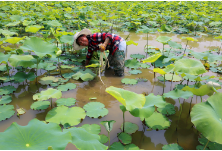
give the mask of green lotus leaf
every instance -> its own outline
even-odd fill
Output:
[[[121,105],[119,106],[123,113],[127,111],[124,105]]]
[[[109,120],[111,121],[101,121],[100,124],[101,124],[105,127],[108,132],[110,132],[112,130],[113,126],[113,124],[117,121],[113,120]]]
[[[138,70],[130,70],[129,73],[134,74],[139,74],[143,72],[139,70]]]
[[[15,22],[11,22],[5,25],[6,27],[9,26],[15,26],[21,23],[19,22],[21,21],[17,21]]]
[[[124,132],[120,132],[122,133],[118,134],[118,138],[124,145],[129,144],[131,143],[132,139],[131,135],[128,134]]]
[[[7,64],[8,60],[8,59],[11,55],[12,54],[7,54],[5,55],[4,53],[0,52],[0,63],[2,63]]]
[[[167,103],[164,107],[160,108],[157,108],[157,111],[165,115],[171,115],[175,114],[175,106],[173,104]]]
[[[214,37],[214,39],[222,39],[222,36],[217,36],[219,37]]]
[[[197,75],[202,74],[206,72],[207,72],[205,68],[201,62],[197,60],[190,59],[184,58],[186,59],[182,59],[175,62],[175,66],[174,71],[177,72],[188,73],[192,75]]]
[[[216,27],[220,25],[221,24],[222,24],[221,22],[217,21],[216,22],[212,22],[208,25],[212,26],[216,26]]]
[[[140,150],[139,147],[138,147],[134,144],[132,144],[124,145],[119,142],[115,142],[110,146],[109,150]]]
[[[30,121],[29,121],[28,125],[24,126],[21,126],[14,122],[3,132],[0,133],[0,143],[1,149],[6,150],[47,150],[49,146],[56,150],[64,150],[69,142],[71,141],[71,136],[69,132],[62,132],[60,126],[54,123],[50,123],[46,124],[45,122],[41,121],[40,121],[35,118]]]
[[[74,41],[74,36],[72,35],[62,35],[60,39],[61,42],[64,43],[69,43],[67,44],[72,45]]]
[[[151,62],[151,63],[156,61],[158,58],[162,56],[162,54],[160,53],[156,53],[158,54],[155,54],[151,56],[146,59],[142,60],[144,62],[142,63],[150,62]]]
[[[171,61],[175,61],[183,58],[183,56],[169,56],[168,58],[164,58],[162,62],[164,64]]]
[[[125,84],[130,84],[134,85],[138,83],[138,80],[134,79],[124,78],[120,81]]]
[[[213,150],[222,150],[222,144],[217,144],[219,143],[209,141],[208,143],[208,139],[206,139],[201,133],[201,137],[197,139],[199,140],[199,141],[203,146],[200,145],[203,151],[203,149],[207,144],[207,148],[206,149],[210,148],[208,149]]]
[[[150,68],[150,65],[144,63],[140,65],[142,68]]]
[[[17,72],[14,76],[14,80],[18,81],[19,82],[24,82],[27,78],[27,80],[31,81],[35,80],[36,77],[34,73],[32,72],[30,72],[27,74],[23,72]]]
[[[8,59],[10,63],[13,67],[21,66],[26,68],[27,67],[32,67],[30,66],[34,65],[34,61],[37,59],[34,59],[34,57],[30,55],[13,55],[15,54],[11,55],[9,59]]]
[[[86,115],[90,117],[97,118],[101,116],[102,117],[103,117],[108,114],[108,111],[105,107],[104,109],[105,105],[99,102],[90,102],[83,106],[83,109],[86,110]]]
[[[55,20],[51,21],[47,21],[47,23],[46,21],[47,25],[55,27],[62,27],[62,24],[58,22],[60,21]]]
[[[20,109],[16,109],[17,113],[17,115],[22,115],[26,113],[25,109],[23,108],[18,108]]]
[[[31,106],[30,108],[34,110],[43,110],[48,108],[50,104],[50,102],[48,101],[36,101],[38,102],[34,102]]]
[[[85,71],[81,70],[76,73],[71,77],[76,80],[77,80],[81,78],[83,81],[89,81],[93,79],[95,79],[93,78],[97,75],[93,73],[92,70],[91,70],[87,68]]]
[[[4,96],[3,95],[1,99],[0,100],[0,104],[7,104],[11,102],[12,101],[12,97],[8,95]]]
[[[158,68],[154,68],[153,71],[154,72],[156,72],[162,75],[166,74],[166,72],[162,69]]]
[[[192,87],[192,88],[188,86],[185,87],[181,90],[186,91],[190,91],[195,95],[200,96],[209,95],[213,95],[211,94],[215,91],[211,88],[213,87],[211,87],[206,84],[204,85],[202,85],[198,88]],[[215,89],[220,89],[220,87],[216,87]]]
[[[189,53],[197,59],[203,59],[204,57],[208,57],[210,54],[210,52],[196,52],[192,50],[191,49]]]
[[[68,79],[70,79],[74,73],[66,73],[61,75],[63,76],[61,77]]]
[[[137,46],[139,44],[134,42],[135,41],[130,40],[126,42],[126,45],[132,45],[132,44]]]
[[[169,41],[167,42],[170,47],[177,49],[182,49],[182,45],[177,43],[173,41]]]
[[[81,119],[84,119],[86,115],[85,111],[80,107],[75,107],[69,108],[65,106],[59,106],[54,108],[47,113],[45,121],[50,122],[65,125],[65,124],[69,124],[71,126],[78,125],[81,121]]]
[[[127,59],[129,60],[125,60],[125,66],[130,68],[134,68],[135,69],[141,66],[141,64],[138,60],[134,59]]]
[[[5,87],[1,87],[0,90],[0,95],[7,95],[12,93],[17,89],[13,86],[3,86]]]
[[[75,104],[76,103],[76,99],[72,98],[61,98],[57,100],[56,101],[57,106],[63,106],[61,105],[67,106],[71,106]]]
[[[154,68],[153,70],[154,72],[158,72],[159,74],[163,75],[172,71],[173,71],[173,70],[175,66],[172,64],[169,65],[165,67],[167,68],[162,69],[158,68]]]
[[[198,41],[198,40],[191,37],[181,37],[181,39],[185,39],[189,41]]]
[[[41,77],[43,78],[39,79],[39,83],[41,83],[43,85],[47,85],[53,83],[51,82],[56,82],[59,80],[55,77],[53,76],[49,76],[45,77]]]
[[[44,28],[44,26],[37,25],[33,25],[31,26],[27,26],[25,29],[26,32],[36,33],[37,32],[42,28]]]
[[[100,64],[98,63],[94,64],[92,64],[85,66],[86,68],[90,67],[97,68],[95,67],[100,67]]]
[[[35,22],[33,21],[24,20],[23,22],[23,26],[27,26],[31,24],[35,24]]]
[[[109,138],[104,134],[99,135],[100,137],[100,142],[103,144],[107,143]]]
[[[4,41],[12,44],[15,44],[20,41],[24,39],[26,37],[19,38],[21,37],[6,37],[8,38]]]
[[[42,91],[39,93],[34,94],[33,96],[33,100],[40,100],[38,101],[48,100],[50,98],[54,98],[58,99],[62,96],[62,92],[59,90],[58,90],[51,88],[46,89],[48,90]]]
[[[9,31],[10,30],[4,30],[0,31],[5,37],[16,35],[18,36],[18,33]]]
[[[64,65],[59,66],[63,69],[70,69],[74,67],[75,66]]]
[[[162,68],[167,66],[171,64],[171,61],[164,63],[163,62],[164,59],[168,57],[164,56],[159,57],[156,61],[154,61],[156,62],[151,64],[156,66],[154,67],[157,67]]]
[[[66,91],[71,90],[76,88],[76,84],[72,83],[66,83],[68,84],[58,86],[57,89],[61,91]]]
[[[101,127],[97,124],[90,124],[92,125],[88,124],[85,124],[81,126],[83,128],[88,132],[92,134],[99,134],[101,131]]]
[[[145,55],[137,54],[131,54],[130,57],[134,59],[141,59],[145,58]]]
[[[6,65],[0,65],[0,71],[7,71],[7,69]],[[10,71],[11,68],[12,67],[8,67]],[[0,54],[1,56],[1,52]],[[0,60],[0,62],[1,62],[1,61]],[[5,61],[5,63],[6,63],[6,62]]]
[[[217,143],[222,144],[222,138],[220,134],[222,130],[221,129],[222,123],[221,121],[222,117],[222,113],[220,107],[222,104],[221,100],[222,94],[222,93],[215,93],[215,94],[209,97],[206,102],[202,102],[194,105],[191,111],[191,121],[195,126],[197,130],[201,132],[203,136],[207,138],[209,140]]]
[[[188,98],[193,96],[193,93],[189,91],[184,91],[177,89],[172,91],[171,91],[167,93],[164,93],[163,96],[165,98],[179,99],[178,98],[188,99]]]
[[[161,30],[171,32],[172,31],[172,27],[168,25],[164,24],[161,26]]]
[[[165,74],[165,79],[171,81],[181,81],[183,79],[178,75],[173,74],[175,75],[172,74]]]
[[[70,132],[72,136],[72,144],[74,144],[75,145],[77,149],[82,150],[107,150],[108,148],[108,146],[106,146],[101,143],[100,142],[100,136],[95,134],[93,134],[87,131],[83,128],[79,127],[81,128],[78,128],[74,127],[69,129],[64,129],[64,132]]]
[[[114,97],[121,103],[125,106],[128,111],[130,111],[136,108],[142,108],[144,105],[146,100],[144,95],[143,94],[139,94],[129,91],[119,88],[118,88],[111,86],[107,88],[106,89],[105,91]]]
[[[168,145],[164,145],[162,148],[162,150],[183,150],[183,148],[177,144],[166,144]]]
[[[173,39],[172,38],[167,36],[160,36],[156,38],[157,41],[162,43],[165,44],[169,41]]]
[[[156,112],[154,112],[150,117],[146,118],[145,119],[146,124],[148,127],[153,129],[156,130],[156,129],[161,130],[165,129],[169,127],[171,123],[165,116],[160,113]]]
[[[14,79],[13,75],[12,77],[7,76],[3,76],[5,77],[0,77],[0,81],[3,81],[4,83],[7,82],[15,80]]]
[[[14,110],[14,106],[12,105],[0,105],[0,121],[2,121],[8,118],[9,118],[14,115],[15,111]],[[1,141],[1,136],[0,139]],[[2,150],[2,147],[1,148]]]
[[[134,133],[139,129],[138,125],[130,122],[124,122],[124,132],[130,134]],[[121,130],[123,131],[123,123],[121,126]]]
[[[193,81],[197,81],[195,79],[199,76],[197,75],[193,75],[186,73],[187,74],[182,73],[181,76],[184,78],[182,79],[188,80],[192,82]]]
[[[41,38],[35,37],[31,37],[31,38],[24,41],[23,46],[21,46],[19,47],[23,50],[30,50],[35,52],[35,54],[41,58],[45,56],[49,56],[53,58],[57,57],[56,56],[57,47],[54,45],[48,42],[43,41]]]

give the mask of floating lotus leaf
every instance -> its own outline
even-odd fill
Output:
[[[134,85],[138,83],[138,80],[134,79],[124,78],[120,81],[125,84],[130,84]]]
[[[141,66],[141,64],[138,60],[134,59],[129,59],[125,61],[125,66],[130,68],[134,68],[135,69]]]
[[[140,65],[142,68],[150,68],[150,65],[144,63]]]
[[[108,146],[106,146],[101,143],[100,142],[100,136],[95,134],[93,134],[87,131],[83,128],[79,127],[81,128],[78,128],[74,127],[69,129],[64,129],[64,132],[70,132],[72,136],[72,144],[74,144],[75,145],[77,149],[82,150],[107,150],[108,148]]]
[[[59,66],[63,69],[70,69],[74,67],[75,66],[64,65]]]
[[[70,79],[74,73],[66,73],[61,75],[63,76],[61,77],[68,79]]]
[[[0,143],[1,149],[6,150],[47,150],[50,145],[54,150],[64,150],[69,142],[71,141],[71,136],[69,132],[62,132],[60,126],[54,123],[50,123],[46,124],[45,122],[41,121],[40,121],[35,118],[30,121],[29,121],[28,125],[24,126],[21,126],[14,122],[5,131],[0,133]]]
[[[208,98],[206,102],[202,102],[194,105],[191,111],[191,122],[195,125],[196,129],[202,133],[204,137],[205,137],[209,140],[217,143],[222,144],[222,139],[221,135],[217,135],[221,133],[222,133],[222,128],[221,130],[222,124],[221,120],[222,118],[222,112],[220,108],[222,104],[221,100],[222,94],[222,93],[216,93]]]
[[[72,35],[62,35],[60,39],[61,42],[64,43],[69,43],[67,44],[72,45],[74,41],[74,36]]]
[[[5,95],[13,93],[16,89],[14,86],[3,86],[5,87],[1,87],[0,90],[0,95]]]
[[[62,95],[61,91],[59,90],[58,90],[51,88],[46,89],[48,90],[42,91],[39,93],[34,94],[33,96],[33,100],[40,100],[38,101],[48,100],[50,98],[54,98],[59,99]]]
[[[53,70],[57,68],[56,66],[48,66],[44,69],[48,71]]]
[[[30,55],[13,55],[15,54],[11,55],[9,59],[8,59],[10,63],[13,67],[21,66],[26,68],[27,67],[32,67],[30,66],[34,65],[34,61],[37,59],[34,59],[34,57]]]
[[[15,44],[20,41],[24,39],[25,37],[20,38],[22,37],[9,37],[4,41],[12,44]]]
[[[50,102],[48,101],[36,101],[38,102],[34,102],[31,106],[30,108],[34,110],[43,110],[48,108],[50,104]]]
[[[164,145],[162,148],[162,150],[183,150],[183,148],[177,144],[166,144],[168,145]]]
[[[17,72],[14,76],[14,80],[18,81],[19,82],[24,82],[27,78],[27,80],[31,81],[35,80],[36,77],[34,73],[33,72],[29,72],[27,75],[25,72]]]
[[[197,60],[189,59],[186,58],[179,60],[175,62],[175,66],[174,71],[177,72],[188,73],[192,75],[197,75],[202,74],[206,72],[207,72],[205,68],[201,62]]]
[[[130,57],[134,59],[141,59],[145,58],[145,55],[137,54],[131,54]]]
[[[23,46],[21,46],[19,47],[23,50],[30,50],[35,52],[35,54],[41,58],[45,56],[49,56],[53,58],[57,57],[56,56],[57,47],[54,45],[48,42],[43,41],[41,38],[35,37],[31,37],[31,38],[24,41]]]
[[[14,106],[12,105],[1,105],[0,108],[0,121],[2,121],[8,118],[9,118],[14,115],[15,111],[14,110]],[[1,140],[1,137],[0,139]],[[1,142],[0,143],[1,145]],[[2,150],[2,147],[1,148]]]
[[[138,125],[130,122],[124,122],[124,132],[130,134],[134,133],[139,129]],[[123,123],[121,126],[121,130],[123,131]]]
[[[128,111],[131,111],[136,108],[142,108],[144,105],[146,100],[144,95],[143,94],[139,94],[129,91],[119,88],[118,88],[111,86],[107,88],[106,87],[106,92],[113,96],[114,97],[121,103],[125,106]]]
[[[71,90],[76,88],[76,84],[72,83],[66,83],[68,84],[58,86],[57,89],[62,91],[66,91]]]
[[[177,89],[172,91],[171,91],[167,93],[164,93],[163,96],[165,98],[179,99],[178,98],[188,99],[188,98],[193,96],[193,93],[189,91],[184,91]]]
[[[130,70],[129,73],[134,74],[139,74],[143,72],[139,70],[138,70]]]
[[[62,24],[58,22],[60,21],[55,20],[51,21],[47,21],[47,25],[55,27],[62,27]]]
[[[156,129],[161,130],[165,129],[169,127],[171,123],[170,122],[165,116],[160,113],[156,112],[154,112],[150,117],[146,118],[145,119],[146,124],[148,127],[153,129],[156,130]]]
[[[175,114],[175,106],[172,104],[168,103],[162,108],[157,108],[157,112],[158,111],[163,114],[166,115],[171,115]]]
[[[182,49],[182,45],[177,43],[173,41],[169,41],[166,43],[168,43],[170,47],[177,49]]]
[[[8,95],[4,96],[3,95],[1,99],[0,100],[0,104],[7,104],[11,102],[12,101],[12,97]]]
[[[118,134],[118,138],[124,145],[129,144],[131,143],[132,139],[131,135],[128,134],[124,132],[120,132],[122,133]]]
[[[108,111],[105,107],[104,109],[105,105],[99,102],[90,102],[83,106],[83,109],[87,110],[86,111],[86,115],[90,117],[97,118],[101,116],[102,117],[103,117],[108,114]]]
[[[115,142],[110,146],[109,150],[140,150],[139,147],[138,147],[134,144],[123,145],[119,142]]]
[[[109,138],[105,135],[103,134],[99,135],[100,137],[100,142],[103,144],[107,143]]]
[[[34,33],[38,32],[41,28],[44,28],[44,26],[37,25],[33,25],[31,26],[27,26],[25,29],[26,32],[30,32]]]
[[[146,59],[142,60],[144,62],[142,63],[150,62],[151,62],[151,63],[156,61],[158,58],[162,56],[162,54],[160,53],[156,53],[158,54],[155,54]]]
[[[165,44],[169,41],[172,40],[172,37],[162,36],[160,36],[156,38],[157,41],[162,43]]]
[[[97,124],[90,124],[92,125],[88,124],[85,124],[81,126],[83,128],[88,132],[92,134],[99,134],[101,131],[101,127]]]
[[[109,121],[101,121],[100,124],[101,124],[105,127],[108,132],[110,132],[112,130],[113,126],[113,124],[117,121],[111,120]]]
[[[132,45],[132,44],[137,46],[139,44],[134,42],[135,41],[130,40],[126,42],[126,45]]]
[[[165,79],[171,81],[181,81],[183,79],[178,75],[173,74],[175,75],[172,74],[165,74]]]
[[[72,98],[61,98],[57,100],[56,101],[57,106],[63,106],[61,105],[67,106],[71,106],[75,104],[76,103],[76,99]]]
[[[93,73],[92,70],[91,70],[87,68],[85,71],[81,70],[76,73],[71,77],[76,80],[81,79],[84,81],[89,81],[94,79],[96,75],[96,74]]]
[[[20,109],[16,109],[17,113],[17,115],[22,115],[26,113],[25,109],[23,108],[18,108]]]
[[[86,115],[85,111],[80,107],[75,107],[69,108],[65,106],[59,106],[54,108],[47,113],[45,121],[46,120],[47,122],[51,122],[64,125],[67,124],[69,124],[71,126],[78,125],[81,121],[81,119],[84,119]]]
[[[39,83],[41,83],[43,85],[47,85],[53,83],[51,82],[56,82],[59,80],[55,77],[53,76],[49,76],[45,77],[41,77],[43,78],[39,79]]]

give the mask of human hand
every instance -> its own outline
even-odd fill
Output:
[[[106,45],[104,44],[100,44],[99,47],[101,52],[104,52],[106,47]]]

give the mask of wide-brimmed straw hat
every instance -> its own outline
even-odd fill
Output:
[[[87,46],[80,46],[76,43],[76,39],[77,40],[79,36],[84,34],[85,35],[91,35],[92,34],[90,30],[88,29],[85,29],[81,30],[82,31],[76,33],[74,36],[73,49],[76,50],[80,50],[86,47]]]

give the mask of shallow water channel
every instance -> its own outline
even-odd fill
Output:
[[[93,119],[87,116],[77,127],[79,127],[85,124],[97,124],[101,126],[101,134],[109,135],[105,129],[100,123],[100,121],[110,120],[114,120],[116,121],[110,134],[111,139],[111,143],[118,141],[117,133],[122,132],[120,128],[123,121],[123,114],[119,107],[120,103],[113,97],[105,91],[106,87],[113,86],[138,93],[148,94],[152,93],[162,95],[163,87],[165,93],[171,91],[175,85],[181,82],[172,82],[166,81],[165,85],[156,78],[154,78],[153,67],[148,68],[150,69],[139,69],[143,73],[135,75],[131,75],[128,68],[125,68],[125,77],[115,77],[112,70],[108,70],[100,76],[106,85],[105,87],[97,76],[93,81],[87,82],[78,81],[70,79],[69,82],[77,85],[76,89],[65,92],[62,92],[62,98],[75,98],[77,101],[75,105],[81,107],[92,101],[88,99],[92,97],[97,97],[96,101],[103,103],[109,112],[104,118]],[[160,150],[164,144],[177,143],[185,149],[196,149],[196,146],[199,144],[198,139],[199,132],[195,128],[191,122],[189,112],[193,105],[201,102],[200,97],[194,96],[191,103],[191,98],[186,100],[180,99],[183,109],[177,130],[177,120],[179,116],[180,108],[179,100],[166,99],[167,102],[171,103],[175,106],[176,114],[169,116],[172,125],[166,130],[155,131],[157,130],[147,131],[147,127],[144,127],[139,117],[132,116],[129,112],[125,112],[125,120],[136,124],[139,126],[139,130],[132,135],[132,142],[141,149],[150,150]],[[31,98],[34,94],[47,89],[48,86],[36,85],[34,81],[27,84],[11,84],[17,88],[17,90],[12,95],[12,101],[10,104],[14,105],[15,109],[20,108],[24,108],[27,112],[19,117],[15,115],[8,119],[0,122],[0,132],[2,132],[14,122],[16,122],[20,125],[27,125],[31,119],[36,118],[40,120],[45,120],[46,113],[50,110],[50,106],[47,110],[37,111],[30,109],[31,104],[35,101]],[[220,47],[222,43],[218,40],[216,40],[209,36],[203,36],[199,38],[195,37],[199,41],[195,42],[188,42],[188,48],[198,52],[202,52]],[[129,54],[141,54],[145,55],[144,48],[146,44],[146,34],[141,33],[137,34],[131,32],[128,40],[132,40],[138,44],[137,46],[133,45],[129,45],[127,48],[127,52],[126,59],[131,59]],[[155,40],[159,36],[165,36],[172,37],[174,41],[180,43],[184,49],[187,41],[179,38],[190,35],[165,34],[156,33],[154,34],[149,34],[149,45],[155,46],[158,48],[162,49],[163,45]],[[145,78],[149,80],[146,82],[139,82],[135,85],[126,85],[121,83],[122,78]],[[124,38],[130,33],[126,32],[119,32],[118,34]],[[66,148],[68,150],[72,149],[73,150],[77,148],[70,143]],[[214,75],[219,77],[222,75],[210,72],[209,72],[203,75]],[[206,100],[209,96],[204,96],[202,100]],[[11,83],[5,83],[4,86],[9,85]],[[156,77],[160,75],[157,73]],[[42,73],[38,73],[39,76]],[[57,101],[54,98],[53,101]]]

